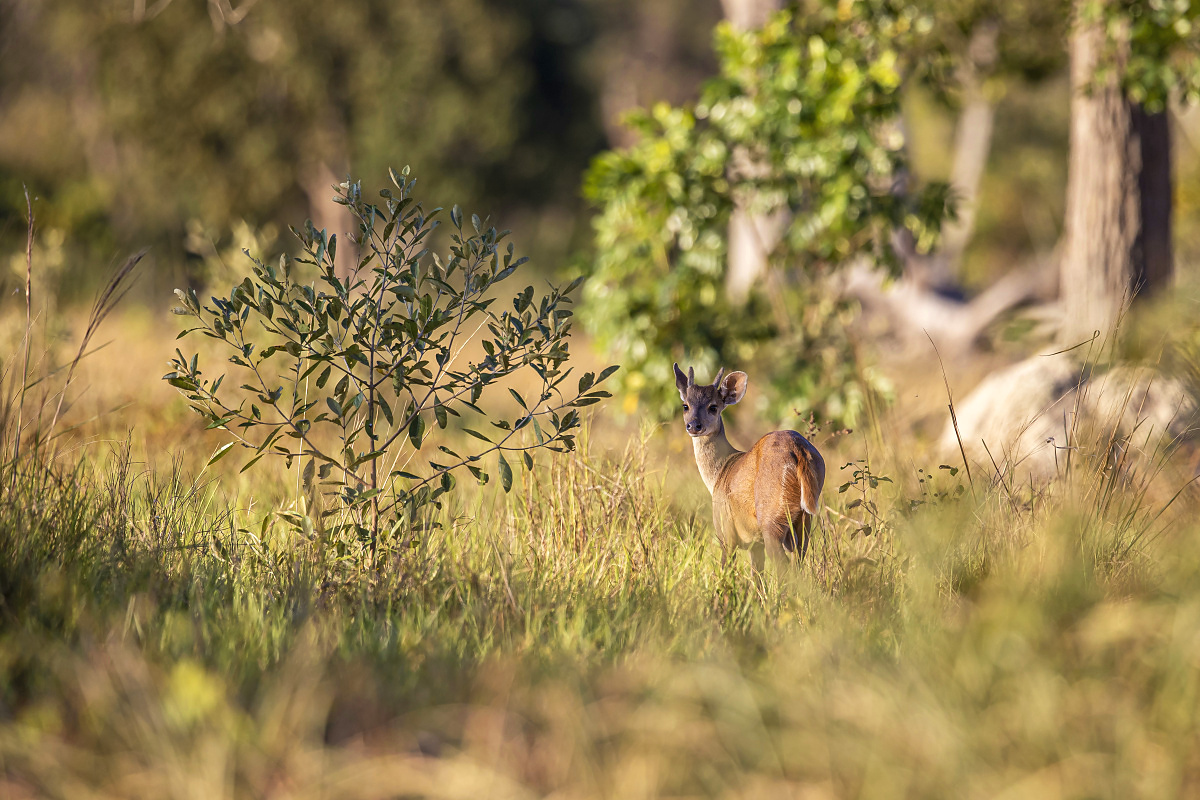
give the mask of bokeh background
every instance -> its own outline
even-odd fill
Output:
[[[512,227],[537,268],[550,276],[589,256],[590,228],[580,180],[591,159],[604,149],[629,145],[635,135],[620,123],[624,112],[663,100],[676,104],[694,99],[717,68],[712,28],[725,14],[718,0],[563,0],[358,2],[337,6],[303,0],[233,3],[226,0],[8,0],[0,5],[0,246],[6,254],[6,296],[20,283],[25,234],[23,186],[35,196],[42,267],[54,267],[59,292],[87,294],[106,265],[135,248],[150,247],[154,297],[181,279],[203,282],[205,254],[254,239],[265,250],[292,248],[286,226],[331,220],[330,185],[352,174],[369,186],[383,186],[387,167],[413,166],[429,204],[458,204]],[[977,87],[995,114],[975,227],[962,265],[962,284],[975,290],[1056,247],[1063,227],[1069,111],[1065,4],[1050,4],[1040,11],[1017,4],[1000,14],[1004,62],[991,69]],[[956,125],[966,106],[962,93],[949,97],[914,82],[906,91],[905,120],[914,171],[925,181],[950,178]],[[1200,252],[1198,118],[1176,105],[1171,111],[1177,180],[1176,237],[1179,269],[1190,270]],[[969,46],[972,19],[988,18],[987,4],[946,3],[934,13],[945,21],[945,37]]]

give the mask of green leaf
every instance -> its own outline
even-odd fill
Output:
[[[259,454],[250,459],[239,471],[239,474],[247,471],[248,470],[263,457],[267,453],[259,453]]]
[[[511,492],[513,477],[511,467],[505,459],[502,453],[498,453],[498,470],[502,487],[506,493]]]
[[[205,465],[206,468],[213,465],[226,455],[237,442],[229,442],[218,447],[214,452]]]
[[[302,472],[302,485],[306,488],[311,487],[316,473],[316,464],[315,459],[310,459],[306,462]]]
[[[423,417],[419,413],[413,416],[408,428],[408,432],[409,440],[418,451],[421,447],[426,428]]]
[[[472,436],[489,444],[493,444],[492,440],[483,434],[470,428],[463,428],[463,431],[467,434]]]

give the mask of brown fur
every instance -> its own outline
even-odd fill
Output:
[[[816,448],[801,435],[793,431],[775,431],[760,438],[749,451],[739,451],[727,441],[721,416],[724,408],[743,399],[748,381],[746,373],[734,372],[722,379],[723,369],[712,385],[696,385],[691,368],[686,377],[676,364],[676,381],[685,410],[685,425],[693,441],[698,468],[713,497],[714,521],[717,537],[726,553],[735,546],[761,546],[776,560],[783,560],[787,551],[805,554],[825,475],[824,461]]]

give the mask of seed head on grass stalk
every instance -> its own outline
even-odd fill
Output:
[[[444,256],[431,251],[430,237],[440,224],[441,207],[427,212],[412,194],[415,183],[406,170],[390,173],[392,187],[381,190],[379,204],[364,200],[360,183],[347,181],[336,187],[336,202],[348,208],[358,224],[350,239],[360,255],[348,275],[334,267],[339,238],[308,224],[293,230],[304,251],[294,263],[284,255],[276,266],[252,259],[251,273],[225,296],[203,306],[193,290],[176,292],[184,305],[175,312],[197,321],[180,335],[198,332],[223,342],[233,351],[229,361],[243,381],[236,393],[221,390],[225,376],[204,377],[196,358],[178,350],[164,379],[179,388],[210,427],[228,432],[234,438],[215,451],[210,465],[238,445],[253,452],[243,471],[268,454],[283,458],[289,467],[300,457],[308,484],[322,486],[328,501],[321,515],[341,554],[365,544],[373,560],[383,532],[390,539],[435,526],[432,515],[464,469],[482,484],[489,480],[491,455],[503,490],[512,489],[514,467],[531,469],[533,450],[573,450],[582,408],[610,396],[598,386],[616,370],[614,366],[568,383],[572,295],[581,279],[562,289],[551,286],[539,296],[530,285],[497,308],[497,285],[513,276],[526,259],[516,257],[508,236],[474,214],[467,221],[457,206],[450,211],[450,248]],[[480,403],[502,384],[519,409],[513,416],[487,411]],[[455,451],[436,433],[453,425],[481,444]],[[481,360],[462,357],[463,343],[478,332]],[[422,466],[412,466],[416,454],[432,442],[437,453]],[[317,274],[311,283],[301,283],[293,273],[296,264]]]

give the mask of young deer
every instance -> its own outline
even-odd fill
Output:
[[[685,425],[693,443],[695,458],[702,478],[713,497],[714,527],[725,558],[734,546],[751,546],[754,563],[760,569],[763,560],[762,549],[777,563],[786,559],[785,551],[793,551],[802,556],[807,548],[812,517],[816,514],[825,476],[824,460],[816,448],[804,437],[795,431],[774,431],[760,438],[748,452],[738,451],[727,439],[721,414],[724,408],[740,401],[746,393],[748,378],[744,372],[732,372],[722,380],[723,367],[712,385],[695,385],[693,368],[685,375],[675,363],[674,371],[685,414]]]

